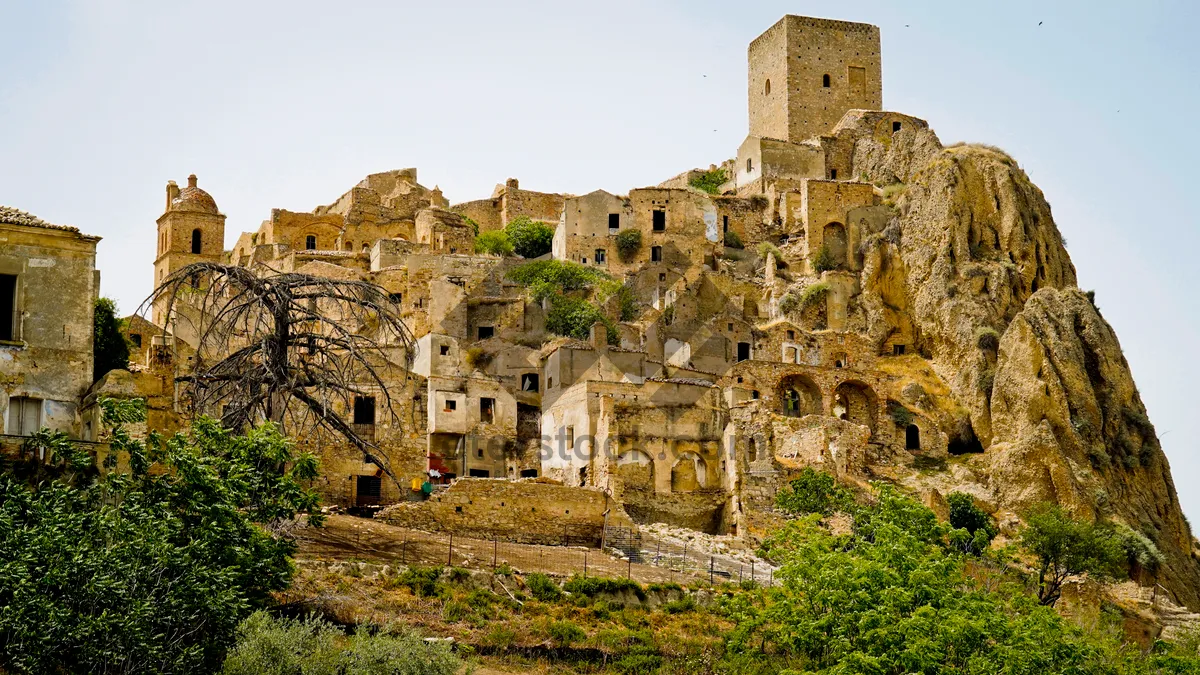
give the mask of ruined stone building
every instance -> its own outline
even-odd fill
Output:
[[[1103,507],[1153,538],[1169,555],[1173,589],[1192,600],[1200,577],[1167,466],[1111,329],[1076,285],[1075,273],[1044,196],[1007,154],[988,146],[944,146],[923,119],[883,109],[880,34],[875,26],[787,15],[751,43],[748,52],[749,134],[731,159],[622,194],[529,192],[510,178],[488,198],[456,204],[418,182],[416,168],[373,174],[330,203],[302,213],[280,209],[223,251],[225,216],[191,176],[185,189],[168,182],[154,271],[156,283],[195,260],[221,261],[266,275],[293,272],[373,282],[387,290],[416,339],[411,365],[387,387],[396,415],[382,415],[380,393],[363,393],[343,415],[372,439],[402,479],[397,487],[347,444],[321,447],[325,499],[344,505],[413,502],[388,513],[399,523],[469,529],[522,528],[500,536],[529,539],[538,519],[618,517],[753,537],[775,524],[774,492],[803,467],[819,467],[851,482],[885,478],[925,495],[934,507],[948,490],[966,490],[1006,523],[1036,501],[1057,501],[1082,514],[1095,512],[1100,491],[1112,498]],[[549,304],[509,277],[525,260],[474,253],[475,234],[500,229],[521,216],[555,227],[550,258],[604,272],[632,299],[621,308],[613,297],[590,297],[605,315],[586,340],[547,330]],[[155,355],[147,336],[173,348],[174,369],[187,370],[187,352],[197,347],[186,318],[156,312],[137,329],[146,366]],[[29,236],[94,247],[94,240],[45,229]],[[456,480],[449,490],[426,502],[422,484]],[[533,476],[569,491],[522,490]]]
[[[98,237],[87,235],[73,227],[51,224],[14,208],[0,206],[0,419],[7,446],[43,427],[64,432],[74,438],[89,438],[93,429],[84,427],[79,406],[93,379],[93,307],[99,290],[99,273],[94,266]]]

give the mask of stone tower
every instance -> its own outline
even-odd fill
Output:
[[[189,175],[187,187],[180,189],[174,181],[168,181],[166,188],[166,205],[164,213],[157,220],[157,253],[154,265],[154,288],[160,284],[175,271],[189,264],[200,261],[221,262],[223,258],[225,216],[219,213],[215,200],[208,193],[197,186],[197,176]],[[152,321],[160,327],[166,325],[166,318],[161,303],[155,303],[152,314]]]
[[[881,110],[882,106],[880,28],[867,24],[787,15],[754,40],[748,48],[748,91],[750,135],[798,143],[817,135],[828,134],[847,111],[853,109]]]

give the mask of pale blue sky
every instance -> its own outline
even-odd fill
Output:
[[[746,134],[746,44],[786,12],[868,22],[882,28],[885,107],[927,119],[944,142],[977,141],[1000,145],[1015,156],[1049,199],[1084,288],[1095,290],[1104,315],[1114,325],[1171,462],[1184,509],[1200,524],[1200,460],[1194,451],[1200,416],[1190,409],[1200,366],[1196,220],[1187,196],[1200,179],[1200,127],[1190,114],[1198,109],[1198,5],[1186,2],[709,2],[346,2],[73,2],[0,0],[0,202],[101,236],[102,291],[131,311],[150,290],[155,220],[163,208],[165,182],[195,172],[228,217],[226,245],[267,218],[272,207],[305,210],[330,202],[368,173],[416,165],[424,185],[440,185],[452,202],[483,197],[510,175],[530,189],[582,193],[601,187],[618,193],[730,157]]]

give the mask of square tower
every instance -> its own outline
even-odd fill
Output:
[[[829,133],[849,109],[882,110],[882,90],[880,32],[876,25],[787,15],[750,43],[748,50],[748,91],[750,135],[798,143],[815,136]]]

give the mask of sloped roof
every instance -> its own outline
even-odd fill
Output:
[[[61,230],[70,232],[79,233],[77,228],[69,226],[55,225],[42,220],[36,216],[12,207],[0,205],[0,223],[50,229]]]

